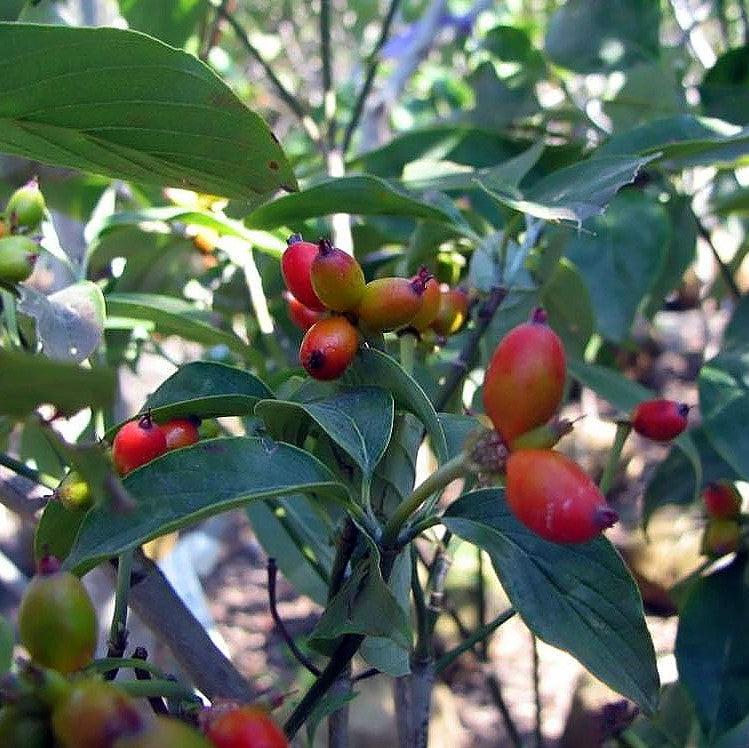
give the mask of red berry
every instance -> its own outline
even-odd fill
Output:
[[[361,300],[366,284],[363,271],[357,260],[346,252],[333,246],[329,240],[321,239],[318,245],[318,253],[312,263],[311,270],[311,282],[316,295],[327,308],[340,312],[353,311],[358,305]]]
[[[329,380],[337,378],[344,372],[355,356],[358,346],[358,333],[356,329],[345,317],[335,316],[319,321],[308,330],[301,343],[299,355],[301,364],[313,378],[320,380]]]
[[[125,475],[136,468],[149,462],[164,453],[167,449],[166,438],[161,428],[152,421],[151,417],[147,414],[136,421],[131,421],[125,424],[118,432],[113,441],[113,459],[115,467],[120,475]]]
[[[741,511],[742,499],[740,494],[734,484],[726,480],[723,480],[715,482],[711,482],[703,489],[702,496],[705,506],[707,515],[712,518],[729,519],[738,517]]]
[[[593,539],[604,529],[613,525],[618,519],[616,512],[608,507],[600,490],[584,471],[572,460],[560,453],[549,450],[521,450],[511,454],[506,464],[506,498],[509,506],[519,520],[535,533],[548,540],[559,543],[580,543]]]
[[[424,281],[424,290],[421,307],[419,311],[411,321],[410,326],[421,332],[427,330],[436,318],[440,308],[441,294],[438,282],[429,272],[425,266],[422,266],[416,276],[410,280],[414,281],[420,278]]]
[[[198,429],[199,419],[175,419],[160,426],[166,441],[166,450],[172,450],[191,445],[199,441],[200,437]]]
[[[506,334],[495,350],[486,372],[483,388],[483,400],[486,413],[507,443],[511,443],[517,437],[545,423],[554,415],[562,400],[566,373],[566,362],[562,341],[546,323],[543,310],[537,310],[529,323],[519,325]]]
[[[356,312],[361,325],[368,330],[374,332],[383,332],[397,329],[409,325],[421,309],[423,296],[425,291],[425,282],[422,278],[410,279],[395,277],[375,279],[367,284]]]
[[[447,337],[458,332],[467,319],[469,302],[468,295],[462,288],[451,289],[445,285],[440,292],[440,301],[437,314],[430,327],[439,335]]]
[[[303,304],[288,291],[283,294],[287,304],[287,312],[290,319],[298,328],[306,332],[316,322],[323,318],[325,313],[311,309]]]
[[[289,744],[282,730],[278,727],[265,710],[259,707],[249,706],[222,713],[210,720],[206,728],[206,735],[217,748],[288,748]]]
[[[309,308],[318,311],[324,311],[325,307],[315,293],[311,280],[311,266],[318,253],[318,246],[314,243],[303,241],[300,235],[292,235],[288,241],[288,246],[282,257],[281,266],[282,274],[288,290],[303,304]]]
[[[671,441],[685,430],[688,423],[687,419],[689,408],[686,404],[670,400],[656,399],[642,402],[634,409],[631,419],[633,428],[637,433],[654,441],[665,442]]]

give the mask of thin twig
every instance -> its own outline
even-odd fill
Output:
[[[356,675],[352,676],[351,681],[353,683],[368,679],[377,675],[381,674],[380,670],[376,668],[369,668]]]
[[[53,489],[57,486],[57,481],[46,476],[22,462],[4,453],[0,452],[0,465],[5,466],[17,474],[22,476],[46,488]]]
[[[277,76],[269,64],[261,55],[251,42],[242,26],[226,8],[219,7],[217,11],[230,25],[247,53],[261,66],[264,72],[276,90],[279,96],[300,121],[308,135],[315,143],[320,142],[321,137],[319,129],[307,110],[285,86]]]
[[[332,71],[331,36],[330,25],[331,5],[330,0],[321,0],[320,11],[320,35],[322,66],[324,115],[326,123],[327,148],[331,148],[335,144],[336,124],[336,94],[333,86]]]
[[[299,648],[291,635],[288,631],[284,623],[277,610],[277,599],[276,590],[277,574],[278,568],[275,559],[271,557],[267,562],[268,597],[269,599],[270,613],[278,631],[291,652],[294,656],[309,672],[318,677],[321,672]]]
[[[708,245],[718,266],[719,270],[724,281],[734,299],[738,301],[742,295],[730,269],[720,256],[708,230],[696,215],[694,216],[698,232]]]
[[[492,697],[503,718],[510,742],[514,748],[522,748],[522,739],[504,698],[499,680],[494,673],[487,674],[487,683]]]
[[[544,743],[542,727],[542,707],[540,689],[540,665],[538,649],[538,642],[536,636],[531,633],[532,645],[533,688],[535,707],[535,722],[534,726],[535,734],[535,748],[543,748]]]
[[[147,699],[155,714],[165,716],[169,715],[169,711],[164,700],[158,696],[151,696]],[[142,668],[134,668],[135,678],[142,681],[147,680],[151,680],[151,672]],[[143,647],[138,647],[134,650],[132,658],[145,661],[148,657],[147,650]]]
[[[357,128],[381,61],[379,54],[388,39],[392,23],[399,7],[401,0],[391,0],[390,4],[381,28],[380,35],[370,56],[364,82],[355,103],[350,120],[346,128],[343,140],[342,149],[344,154],[348,152],[353,135]]]

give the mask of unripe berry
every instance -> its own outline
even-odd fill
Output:
[[[140,732],[121,737],[113,743],[112,748],[212,748],[211,744],[195,729],[176,719],[162,716],[158,716],[145,724]]]
[[[77,471],[71,470],[62,480],[55,491],[55,495],[66,510],[73,511],[85,511],[93,505],[93,500],[88,483],[83,479]]]
[[[214,717],[209,719],[205,728],[206,734],[216,748],[288,748],[289,744],[282,730],[275,723],[267,712],[259,706],[248,706],[221,713]]]
[[[522,450],[510,454],[506,467],[506,497],[508,505],[519,520],[535,533],[548,540],[559,543],[578,543],[588,541],[598,536],[602,530],[612,526],[618,519],[617,513],[608,507],[600,490],[584,471],[571,459],[560,453],[549,450]]]
[[[112,447],[113,462],[117,471],[120,475],[125,475],[136,468],[149,462],[167,451],[166,438],[161,428],[152,421],[151,416],[147,414],[136,421],[130,421],[121,427],[114,439]]]
[[[112,684],[93,678],[75,682],[68,695],[52,712],[52,727],[58,745],[62,748],[111,748],[118,738],[139,733],[143,728],[144,722],[134,702]]]
[[[709,517],[723,519],[730,519],[738,517],[741,511],[742,501],[742,497],[733,483],[725,480],[715,482],[711,482],[703,489],[702,496],[705,506],[706,512]]]
[[[412,280],[422,279],[424,283],[424,292],[422,298],[422,303],[420,309],[410,322],[410,326],[421,333],[427,330],[437,317],[440,306],[441,294],[438,282],[429,272],[425,266],[422,266],[417,274]]]
[[[640,435],[659,442],[668,442],[675,438],[687,428],[687,419],[689,408],[686,404],[671,400],[655,399],[642,402],[634,409],[631,417],[632,427]]]
[[[294,234],[288,240],[288,246],[282,257],[281,266],[282,274],[288,290],[305,306],[316,311],[324,311],[325,307],[315,293],[311,280],[311,266],[318,253],[318,248],[316,244],[302,240],[300,235]]]
[[[16,235],[0,239],[0,281],[8,283],[16,283],[24,281],[32,274],[39,252],[39,246],[28,237]]]
[[[374,280],[367,284],[362,298],[356,312],[360,323],[364,328],[372,332],[382,332],[394,330],[409,325],[420,310],[425,289],[424,281],[420,278],[410,280],[405,278],[389,277]]]
[[[365,281],[364,274],[360,265],[356,259],[342,250],[334,247],[328,239],[320,239],[318,246],[318,253],[311,265],[311,281],[315,294],[328,309],[340,312],[354,311],[361,300],[365,287]]]
[[[160,425],[165,438],[167,451],[189,446],[199,441],[200,437],[198,428],[200,424],[200,419],[196,418],[187,418],[183,419],[176,419]]]
[[[300,329],[306,332],[316,322],[324,317],[324,312],[314,310],[307,307],[294,297],[290,292],[286,291],[284,297],[287,303],[287,310],[290,320]]]
[[[546,323],[545,313],[539,309],[534,314],[530,322],[519,325],[508,332],[496,348],[486,372],[483,387],[483,399],[485,411],[508,445],[521,435],[547,422],[556,412],[562,399],[566,374],[566,362],[562,341]]]
[[[703,536],[701,549],[703,554],[715,557],[721,556],[737,551],[739,547],[741,538],[741,528],[737,521],[731,519],[713,518],[708,521]]]
[[[468,295],[464,289],[444,287],[441,290],[438,312],[431,324],[432,329],[439,335],[446,337],[459,331],[467,319],[469,302]]]
[[[27,231],[32,231],[38,228],[43,218],[45,209],[45,202],[35,177],[25,185],[14,192],[9,199],[5,210],[9,218],[11,227],[15,229],[21,228]]]
[[[301,343],[299,356],[301,364],[312,377],[319,380],[331,380],[340,376],[352,361],[358,348],[358,333],[356,329],[345,317],[335,316],[318,321],[308,330]]]
[[[31,581],[24,592],[18,612],[18,626],[20,639],[36,663],[63,673],[71,673],[87,665],[92,659],[96,645],[98,628],[95,610],[86,589],[78,578],[70,573],[59,570],[59,562],[50,557],[42,560],[39,565],[39,572]]]

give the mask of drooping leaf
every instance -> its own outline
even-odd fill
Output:
[[[362,387],[343,390],[329,397],[306,401],[301,403],[275,400],[259,402],[255,414],[264,419],[270,434],[276,434],[275,428],[287,419],[296,420],[309,417],[337,444],[354,460],[366,479],[370,479],[389,442],[393,428],[394,406],[393,396],[386,390],[378,387]]]
[[[706,74],[699,88],[703,108],[708,115],[744,125],[749,124],[749,44],[739,48],[729,50],[719,57],[715,64]]]
[[[105,297],[108,316],[141,321],[146,327],[153,328],[165,335],[177,335],[189,340],[210,346],[222,344],[241,355],[247,355],[248,345],[232,332],[215,326],[211,314],[202,311],[186,301],[172,297],[153,294],[127,293],[112,293]]]
[[[95,173],[143,183],[164,184],[242,199],[284,187],[295,190],[296,180],[282,149],[262,119],[243,105],[233,92],[205,65],[196,58],[138,32],[112,28],[82,28],[1,23],[0,32],[0,151]]]
[[[680,612],[675,653],[680,680],[690,695],[703,731],[711,746],[724,733],[741,722],[749,711],[749,677],[746,672],[746,663],[749,656],[749,640],[745,634],[749,623],[749,601],[745,576],[746,560],[740,555],[729,566],[700,579],[694,584]]]
[[[234,437],[202,441],[189,447],[169,452],[126,476],[122,482],[137,506],[128,513],[117,512],[110,504],[95,507],[87,513],[70,554],[65,561],[66,568],[74,569],[114,556],[156,537],[192,524],[201,519],[254,500],[297,493],[315,493],[328,500],[347,502],[346,490],[335,481],[329,470],[311,455],[293,446],[253,437]]]
[[[594,675],[615,690],[638,703],[647,712],[653,712],[657,703],[659,681],[653,645],[645,623],[639,591],[621,558],[610,543],[602,537],[588,543],[571,545],[549,543],[521,525],[505,504],[503,489],[487,489],[464,495],[450,506],[443,517],[443,523],[458,536],[475,544],[489,553],[496,572],[512,604],[532,631],[541,639],[571,653]]]
[[[23,313],[35,319],[36,333],[45,355],[52,359],[81,363],[93,353],[101,341],[105,319],[105,302],[101,291],[97,285],[88,281],[82,281],[47,296],[27,287],[22,288],[22,297],[18,307]]]
[[[68,363],[53,361],[40,356],[0,349],[0,414],[21,417],[45,403],[55,406],[61,414],[71,415],[84,408],[109,406],[113,400],[115,388],[115,374],[112,370],[101,368],[87,369]]]

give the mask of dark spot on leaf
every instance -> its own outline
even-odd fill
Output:
[[[268,162],[269,169],[277,171],[279,168],[279,163],[274,160],[272,160]]]

